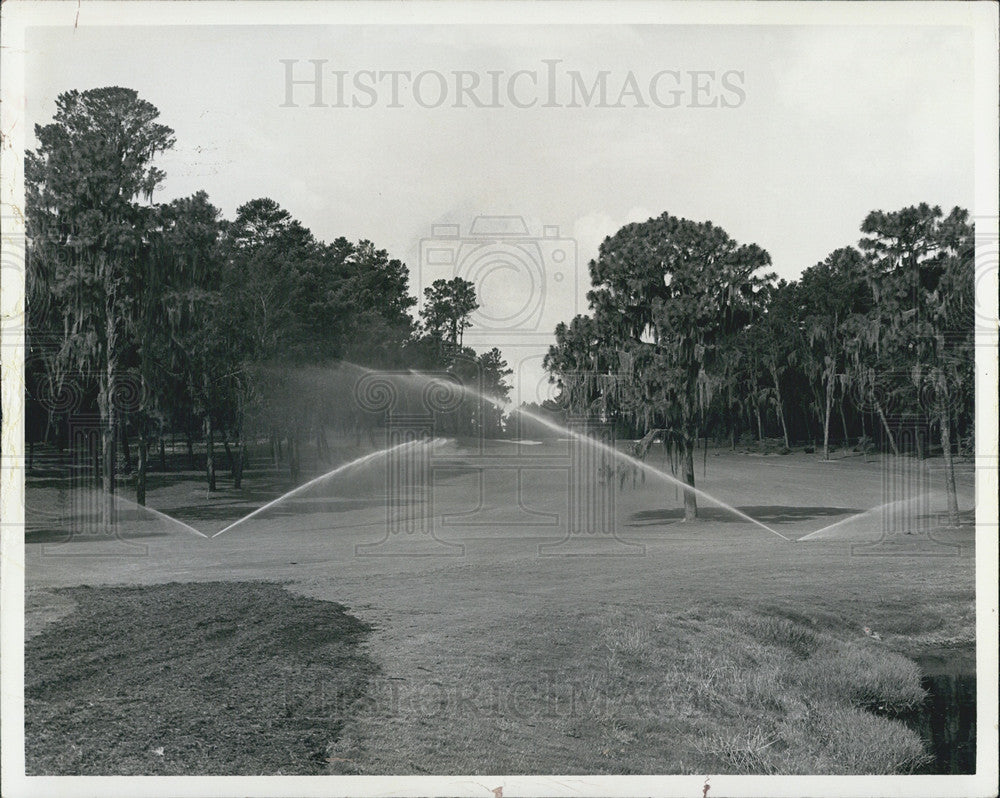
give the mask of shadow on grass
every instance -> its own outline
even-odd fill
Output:
[[[757,520],[771,524],[789,523],[827,517],[847,516],[863,512],[855,508],[831,507],[809,507],[774,505],[762,505],[760,506],[742,506],[735,509]],[[644,526],[676,522],[684,519],[684,508],[671,508],[636,512],[631,515],[628,526]],[[698,519],[716,522],[729,522],[748,523],[745,519],[726,509],[719,507],[698,507]]]
[[[385,499],[360,500],[346,499],[328,499],[316,500],[295,498],[280,503],[262,513],[260,517],[276,518],[321,513],[333,514],[385,506]],[[256,502],[248,498],[223,504],[205,505],[191,505],[171,508],[169,515],[186,522],[199,521],[234,521],[247,515],[275,497],[271,496]],[[396,505],[413,503],[394,498]]]
[[[24,541],[26,545],[43,544],[61,544],[73,542],[89,542],[123,540],[140,540],[154,538],[168,537],[171,533],[160,531],[128,531],[120,529],[111,534],[101,533],[84,533],[63,528],[25,528]]]
[[[31,487],[40,488],[56,488],[71,489],[82,484],[98,486],[101,482],[87,469],[81,469],[81,473],[74,476],[69,469],[41,471],[33,471],[26,476],[26,484]],[[206,489],[206,479],[203,472],[191,470],[164,472],[152,470],[147,473],[147,490],[152,491],[158,489],[189,483],[193,489]],[[261,472],[248,470],[243,479],[252,479],[258,482],[257,489],[261,491],[274,490],[279,495],[293,485],[286,472]],[[225,486],[232,480],[228,469],[220,469],[217,475],[218,482]],[[134,475],[119,475],[118,479],[131,487],[134,481]]]

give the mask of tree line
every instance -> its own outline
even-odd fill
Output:
[[[922,204],[890,212],[873,211],[862,220],[858,245],[839,248],[790,283],[769,272],[770,255],[755,244],[739,244],[715,224],[662,215],[642,223],[629,224],[605,240],[590,265],[589,313],[560,326],[544,363],[561,395],[548,411],[589,415],[617,424],[627,435],[661,437],[688,486],[695,484],[694,454],[699,438],[725,440],[780,437],[785,451],[803,440],[829,458],[833,438],[867,447],[877,441],[889,452],[900,453],[902,435],[926,457],[931,446],[924,433],[933,433],[942,452],[950,523],[959,522],[953,459],[956,451],[972,451],[974,428],[974,227],[966,211]],[[695,493],[685,491],[685,518],[697,516]]]
[[[144,502],[151,446],[159,445],[159,468],[165,468],[164,440],[174,432],[205,445],[205,477],[210,491],[216,488],[216,445],[223,447],[235,487],[241,486],[249,442],[264,438],[298,478],[302,444],[311,438],[320,461],[329,456],[326,429],[372,430],[381,420],[358,405],[336,364],[347,361],[375,369],[441,371],[504,402],[511,371],[496,348],[479,356],[461,342],[477,303],[474,286],[460,278],[435,281],[417,318],[406,266],[368,240],[322,242],[272,198],[251,199],[226,220],[204,191],[163,204],[152,201],[166,176],[153,162],[176,142],[156,108],[130,89],[113,87],[60,94],[52,123],[35,126],[38,148],[26,155],[27,287],[27,419],[29,442],[54,440],[68,447],[71,420],[92,412],[99,432],[88,456],[107,496],[122,472],[134,475],[137,501]],[[755,244],[739,244],[718,226],[669,215],[626,226],[603,242],[590,270],[589,313],[558,326],[545,365],[561,391],[556,411],[600,417],[636,437],[660,436],[692,487],[697,441],[779,437],[786,449],[803,440],[828,456],[835,438],[899,450],[905,422],[933,430],[944,457],[950,515],[957,520],[953,454],[973,448],[974,228],[966,211],[921,205],[890,212],[874,211],[863,220],[858,245],[842,247],[789,283],[766,271],[771,256]],[[441,421],[453,431],[499,433],[504,427],[500,411],[464,400]],[[686,517],[697,515],[694,493],[685,492]]]
[[[272,198],[252,199],[227,220],[204,191],[161,204],[152,199],[166,177],[153,161],[175,145],[174,131],[159,122],[159,111],[130,88],[109,87],[60,94],[52,122],[35,127],[38,148],[26,154],[27,423],[29,442],[50,441],[67,448],[73,422],[92,414],[95,420],[87,454],[106,497],[113,495],[124,471],[134,478],[137,501],[144,504],[151,446],[159,446],[159,468],[167,468],[164,440],[179,431],[193,459],[193,441],[205,444],[205,476],[209,490],[216,490],[218,445],[225,451],[235,488],[241,486],[250,443],[263,436],[298,479],[302,444],[312,438],[320,462],[329,458],[326,430],[332,426],[361,431],[383,422],[350,396],[356,372],[345,375],[336,365],[346,361],[377,370],[413,368],[446,373],[504,402],[510,370],[497,349],[480,355],[462,345],[461,336],[478,304],[472,284],[460,278],[437,281],[425,291],[424,307],[415,319],[407,266],[368,240],[322,242]],[[443,420],[459,433],[500,427],[499,413],[464,404]]]

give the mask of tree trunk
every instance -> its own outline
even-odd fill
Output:
[[[236,455],[233,464],[232,475],[235,489],[241,489],[244,465],[246,454],[246,447],[245,438],[241,424],[238,435]]]
[[[771,374],[774,385],[777,404],[777,411],[782,430],[785,448],[790,449],[790,441],[784,413],[783,410],[783,405],[780,388],[780,382],[776,371],[772,369]]]
[[[208,489],[211,493],[216,490],[216,475],[214,457],[214,430],[210,412],[205,413],[204,422],[206,449],[206,473]]]
[[[44,431],[41,440],[46,444],[48,444],[50,440],[50,431],[53,427],[53,411],[49,409],[46,412],[46,421]]]
[[[97,440],[97,436],[88,435],[88,444],[92,461],[93,474],[94,484],[99,487],[102,485],[102,473],[100,451]]]
[[[233,456],[224,428],[220,432],[224,449],[227,457],[227,461],[231,474],[234,469],[234,461]]]
[[[762,443],[764,439],[763,433],[762,422],[759,406],[755,401],[754,406],[754,411],[756,418],[758,433],[758,441]]]
[[[821,393],[811,381],[810,381],[814,402],[811,408],[815,411],[818,428],[822,430],[823,422],[823,415],[822,411],[823,405],[823,401]],[[807,418],[807,431],[811,439],[814,450],[818,448],[816,428],[812,428],[811,421],[812,417],[810,412]]]
[[[109,360],[102,399],[99,403],[103,413],[102,438],[101,444],[102,488],[102,523],[109,534],[114,523],[115,463],[115,444],[116,416],[113,398],[115,393],[115,365],[113,360]]]
[[[138,464],[136,480],[136,502],[140,505],[145,505],[146,501],[146,482],[148,451],[148,442],[145,434],[140,430],[138,445]]]
[[[116,521],[114,504],[115,482],[115,440],[117,416],[115,402],[117,392],[118,350],[118,332],[114,290],[106,290],[105,295],[104,315],[106,358],[98,396],[98,405],[102,418],[102,485],[101,512],[104,531],[110,534]]]
[[[896,441],[880,403],[876,401],[875,404],[879,418],[881,422],[892,452],[892,453],[898,457],[899,453]]]
[[[289,470],[290,476],[293,482],[297,482],[300,476],[301,471],[299,458],[300,451],[296,433],[293,432],[289,435],[287,443]]]
[[[125,413],[120,413],[119,428],[120,433],[119,442],[119,446],[121,458],[121,473],[127,475],[132,473],[133,469],[130,448],[127,431],[127,419]]]
[[[838,405],[839,412],[842,423],[842,428],[844,437],[843,439],[845,448],[849,447],[849,437],[845,414],[844,412],[843,401],[841,401]]]
[[[959,525],[959,511],[957,499],[957,493],[954,470],[954,464],[951,446],[950,413],[947,407],[941,410],[940,416],[941,436],[941,442],[945,463],[945,474],[947,498],[948,520],[950,526],[955,527]]]
[[[695,484],[694,457],[695,438],[691,435],[686,433],[683,437],[684,459],[684,482],[693,488]],[[684,493],[685,521],[692,521],[697,519],[697,511],[696,494],[692,491],[685,488]]]
[[[824,460],[829,460],[829,432],[830,418],[832,411],[832,386],[828,380],[826,391],[826,398],[824,418],[823,441],[823,456]]]
[[[316,438],[317,454],[320,461],[326,464],[331,463],[330,452],[330,448],[325,434],[325,430],[322,424],[318,424],[317,429]]]
[[[190,469],[196,472],[197,468],[197,464],[194,451],[192,435],[190,429],[185,430],[187,451],[189,459]]]
[[[159,452],[160,468],[161,472],[167,472],[167,465],[165,449],[165,443],[162,434],[159,438]]]

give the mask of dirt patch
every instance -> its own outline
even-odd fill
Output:
[[[76,605],[75,609],[25,643],[25,719],[26,767],[28,775],[315,774],[325,769],[328,751],[377,669],[362,645],[372,627],[347,613],[342,605],[295,595],[277,585],[261,582],[156,585],[143,587],[73,588],[53,592]],[[312,701],[302,702],[301,684],[309,684]]]
[[[77,606],[69,595],[64,591],[55,592],[42,590],[29,590],[30,598],[26,598],[25,605],[25,641],[39,635],[48,626],[60,620],[71,613]]]

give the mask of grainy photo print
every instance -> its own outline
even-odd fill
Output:
[[[997,792],[997,5],[990,3],[38,3],[3,4],[2,291],[3,795],[432,796],[991,796]]]

